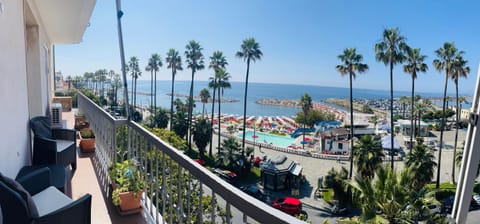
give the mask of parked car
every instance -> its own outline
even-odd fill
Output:
[[[441,211],[442,205],[440,204],[430,204],[422,206],[422,212],[421,216],[424,217],[425,217],[440,213]],[[403,211],[403,213],[406,213],[413,209],[411,205],[407,205]],[[420,211],[416,210],[412,212],[414,215],[418,215]]]
[[[223,179],[232,184],[234,184],[238,178],[237,179],[237,174],[233,172],[228,170],[224,170],[219,168],[216,168],[211,171],[216,174]]]
[[[292,197],[287,197],[283,198],[278,198],[273,201],[272,206],[277,209],[278,209],[288,214],[292,215],[296,215],[302,213],[302,204],[300,200],[296,198]]]
[[[343,215],[347,213],[348,212],[347,208],[343,207],[343,208],[340,206],[336,204],[329,208],[329,209],[332,214],[339,215]]]
[[[480,194],[476,194],[474,195],[473,196],[474,201],[475,200],[477,204],[480,204]]]
[[[441,201],[442,205],[441,206],[441,212],[444,213],[450,213],[452,210],[454,201],[454,197],[453,195]],[[473,196],[472,197],[470,203],[469,209],[471,210],[476,209],[479,205],[476,200],[475,200]]]
[[[199,159],[195,159],[194,161],[203,166],[205,166],[206,162],[203,160]]]
[[[244,192],[256,198],[261,201],[265,201],[266,199],[266,195],[255,185],[249,185],[245,186],[241,186],[240,189]]]

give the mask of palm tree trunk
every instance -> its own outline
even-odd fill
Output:
[[[157,99],[156,101],[157,95],[156,97],[157,93],[157,85],[156,81],[157,81],[156,71],[154,71],[154,93],[153,98],[154,112],[155,122],[157,118]]]
[[[441,160],[443,144],[443,136],[445,125],[445,120],[446,100],[446,95],[448,80],[448,75],[449,73],[447,68],[446,71],[444,87],[444,94],[443,99],[442,116],[441,126],[440,137],[440,144],[438,157],[437,168],[437,174],[436,185],[436,189],[439,189],[440,181]]]
[[[247,58],[247,63],[246,80],[245,84],[244,103],[244,111],[243,122],[243,126],[242,145],[242,158],[244,155],[245,148],[246,122],[246,118],[247,100],[248,86],[249,70],[250,62],[250,58]]]
[[[173,105],[174,93],[174,88],[175,72],[173,66],[172,67],[172,80],[171,91],[172,89],[171,96],[171,100],[170,117],[170,131],[172,131],[173,123],[173,109],[174,103]]]
[[[131,95],[132,105],[134,105],[134,79],[134,75],[132,75],[132,80]],[[134,106],[132,112],[132,114],[134,110],[135,112],[135,106]]]
[[[305,110],[304,115],[304,119],[303,130],[304,128],[303,132],[302,147],[303,150],[305,145],[305,143],[304,145],[305,141],[305,134],[306,130],[305,132],[306,126],[306,122],[307,114]]]
[[[210,138],[209,152],[209,156],[212,157],[213,138],[213,125],[214,115],[215,103],[216,91],[216,87],[213,88],[212,106],[211,118],[210,123],[211,123],[210,136],[211,140]],[[214,78],[214,83],[216,86],[216,78]]]
[[[151,88],[150,103],[150,112],[153,112],[150,116],[152,116],[152,114],[154,118],[153,123],[153,127],[157,126],[155,125],[156,121],[155,123],[156,117],[154,115],[153,101],[153,68],[151,71]]]
[[[350,97],[350,134],[351,136],[350,141],[351,145],[350,156],[350,167],[349,176],[350,180],[352,178],[353,170],[353,164],[354,146],[354,141],[353,143],[354,134],[353,107],[353,92],[352,88],[353,88],[352,84],[353,80],[352,73],[350,73],[350,84],[349,82],[350,88],[350,93],[349,91]]]
[[[391,148],[390,152],[391,158],[391,168],[393,171],[394,167],[394,130],[393,111],[393,64],[391,59],[390,62],[390,109],[391,113],[390,116],[391,134]]]
[[[134,85],[135,90],[134,91],[134,110],[136,108],[137,104],[136,103],[137,89],[137,78],[135,78]]]
[[[219,101],[218,104],[218,152],[216,153],[220,153],[221,136],[221,118],[220,120],[221,112],[221,95],[220,88],[217,88],[218,92],[218,97]]]
[[[452,178],[451,182],[455,184],[455,158],[457,146],[458,136],[458,129],[459,121],[458,123],[459,117],[460,111],[461,111],[459,107],[458,90],[458,81],[459,80],[455,81],[456,99],[456,123],[454,145],[452,165]]]
[[[416,133],[416,128],[413,121],[414,113],[414,106],[415,102],[414,95],[414,90],[415,84],[414,86],[415,80],[414,78],[416,75],[414,70],[414,74],[412,74],[412,81],[411,98],[411,126],[410,141],[410,145],[409,150],[410,148],[410,154],[413,147],[413,138],[415,131]]]
[[[193,103],[193,90],[194,74],[195,72],[193,68],[192,71],[192,76],[190,88],[189,101],[189,106],[188,119],[188,123],[187,138],[189,150],[191,150],[191,133],[192,121]]]

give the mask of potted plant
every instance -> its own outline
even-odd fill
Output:
[[[82,152],[87,153],[91,152],[95,152],[95,136],[92,130],[88,128],[85,128],[80,130],[80,143],[79,145]]]
[[[141,196],[144,191],[145,183],[143,179],[140,171],[136,162],[132,160],[126,160],[122,162],[118,162],[114,164],[109,167],[109,175],[112,182],[112,200],[114,205],[119,206],[121,214],[130,214],[140,212],[142,208],[141,203]]]
[[[85,115],[78,113],[76,114],[75,115],[75,123],[74,128],[77,130],[81,130],[85,128],[89,128],[89,123],[88,123],[86,118]]]

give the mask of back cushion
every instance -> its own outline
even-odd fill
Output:
[[[45,138],[52,138],[50,118],[45,116],[37,116],[39,117],[35,117],[30,120],[30,126],[35,135],[38,136]]]
[[[27,191],[16,181],[5,176],[3,176],[0,172],[0,181],[1,181],[11,189],[19,194],[26,203],[28,208],[27,214],[28,213],[32,217],[38,217],[38,211],[32,198],[28,191]]]

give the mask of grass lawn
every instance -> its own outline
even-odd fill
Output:
[[[442,182],[444,183],[440,183],[440,187],[436,195],[437,200],[441,200],[449,197],[453,195],[455,195],[456,187],[457,186],[449,182]],[[435,183],[431,184],[427,184],[425,187],[430,191],[436,190],[435,186],[436,187]],[[475,183],[474,188],[474,193],[480,193],[480,183]]]

